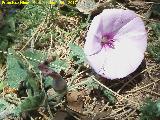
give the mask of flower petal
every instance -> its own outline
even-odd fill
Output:
[[[143,20],[142,22],[141,18],[137,17],[135,18],[128,23],[119,30],[114,37],[114,39],[126,41],[130,41],[130,45],[131,44],[141,51],[144,52],[145,52],[147,45],[147,35],[144,25]]]
[[[102,62],[104,63],[102,67],[103,67],[103,70],[100,71],[99,74],[110,79],[122,78],[128,75],[136,70],[137,68],[141,63],[144,57],[144,53],[140,51],[129,42],[131,41],[126,41],[120,40],[120,42],[118,41],[115,42],[115,49],[110,49],[106,52],[108,53],[104,53],[105,55],[105,60]],[[99,58],[95,58],[93,59],[97,59]]]
[[[93,19],[88,32],[87,35],[85,45],[84,47],[84,51],[86,55],[92,55],[100,51],[102,47],[101,44],[100,40],[102,37],[101,31],[101,27],[102,27],[100,23],[101,23],[101,19],[99,14],[98,16],[97,16]]]
[[[110,33],[116,33],[119,29],[132,20],[136,17],[137,17],[136,13],[134,13],[134,12],[130,10],[116,9],[108,9],[104,10],[101,14],[101,16],[103,27],[102,32],[103,30],[103,34]]]
[[[125,77],[135,71],[141,63],[144,58],[144,53],[146,49],[147,45],[147,36],[144,24],[142,20],[134,12],[130,10],[114,9],[108,9],[103,11],[100,15],[96,16],[93,20],[89,30],[87,34],[84,50],[89,63],[95,71],[96,72],[104,77],[111,79],[121,78]],[[101,43],[101,37],[105,35],[113,35],[114,44],[113,42],[114,47],[113,48],[106,46],[102,46]]]

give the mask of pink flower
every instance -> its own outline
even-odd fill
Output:
[[[106,78],[111,79],[121,78],[125,77],[136,70],[141,63],[144,58],[144,53],[146,49],[147,45],[147,35],[144,24],[140,17],[139,18],[135,12],[130,10],[116,9],[107,9],[95,17],[93,19],[88,32],[87,34],[86,41],[84,46],[84,50],[87,59],[92,68],[96,71],[95,72]]]

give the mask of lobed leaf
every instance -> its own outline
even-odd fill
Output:
[[[35,50],[33,51],[29,50],[27,50],[23,53],[26,58],[28,58],[28,60],[33,67],[33,68],[36,72],[40,72],[39,71],[37,66],[39,65],[39,63],[47,59],[47,54],[48,53]],[[56,72],[60,72],[62,70],[66,70],[68,66],[67,62],[66,61],[57,59],[57,60],[54,61],[50,63],[50,67],[56,71]]]
[[[13,54],[11,55],[12,54],[8,54],[7,59],[7,74],[8,78],[7,81],[8,85],[9,85],[11,86],[9,87],[18,88],[20,82],[26,80],[27,76],[27,71],[22,62],[18,57],[16,57],[15,51],[13,49],[9,49],[8,52]]]
[[[74,59],[76,62],[76,64],[79,64],[84,62],[85,60],[85,55],[83,49],[77,45],[76,45],[72,43],[69,44],[69,45],[71,52],[70,53],[70,57]]]
[[[20,112],[23,112],[32,110],[36,109],[41,105],[42,105],[43,102],[45,97],[45,93],[43,92],[40,93],[40,94],[33,96],[31,96],[27,98],[23,101],[22,102],[18,107],[20,108]]]

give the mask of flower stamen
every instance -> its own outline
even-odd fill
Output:
[[[101,43],[102,47],[106,47],[107,46],[114,49],[115,48],[113,44],[115,41],[116,40],[110,39],[109,40],[107,36],[102,36]]]

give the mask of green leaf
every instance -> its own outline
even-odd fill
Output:
[[[37,73],[39,71],[38,66],[40,62],[45,60],[47,57],[47,53],[35,50],[31,51],[32,50],[27,50],[23,52],[24,55],[28,60],[33,67],[33,68]]]
[[[160,62],[160,23],[151,23],[150,25],[149,23],[149,27],[153,30],[154,37],[151,37],[152,41],[148,43],[148,48],[147,49],[148,51],[153,57],[157,62]]]
[[[18,107],[19,107],[21,112],[23,112],[33,110],[38,108],[39,106],[40,108],[40,104],[41,106],[44,101],[45,95],[44,91],[43,93],[42,91],[39,95],[31,96],[27,98],[23,101],[22,102]]]
[[[30,63],[33,67],[33,69],[37,72],[39,72],[38,66],[40,63],[40,61],[43,61],[47,59],[47,53],[45,52],[43,52],[35,50],[32,52],[31,50],[27,50],[22,54],[24,54],[27,59],[28,59]],[[66,70],[68,66],[67,62],[63,60],[58,60],[60,59],[56,60],[50,63],[50,67],[54,69],[56,72],[60,72],[62,70]]]
[[[157,108],[157,112],[156,116],[159,117],[160,117],[160,100],[157,100],[156,103]]]
[[[158,117],[160,117],[160,108],[158,107],[160,107],[159,103],[160,105],[160,100],[154,101],[150,100],[152,99],[147,99],[144,103],[144,105],[140,108],[141,114],[140,118],[142,119],[140,120],[157,120]]]
[[[2,120],[6,119],[6,117],[12,114],[14,114],[15,105],[13,104],[11,104],[2,98],[0,100],[0,120]]]
[[[15,32],[15,21],[14,17],[10,17],[7,19],[7,23],[10,27],[11,31]]]
[[[50,8],[49,7],[49,6],[48,4],[44,6],[44,3],[43,5],[41,4],[42,5],[38,4],[30,4],[26,6],[25,5],[24,9],[23,9],[16,14],[16,17],[21,19],[17,19],[19,23],[23,23],[23,24],[25,23],[26,24],[28,29],[32,29],[32,28],[37,26],[38,24],[42,22],[43,19],[46,15],[47,14],[46,9]]]
[[[160,23],[151,23],[147,26],[151,27],[151,28],[155,33],[157,36],[160,36]]]
[[[9,103],[4,100],[5,99],[0,99],[1,103],[0,101],[0,112],[4,111],[5,110],[8,105],[9,107]]]
[[[89,78],[88,79],[87,81],[89,81],[85,83],[85,87],[92,90],[95,89],[100,90],[98,91],[102,91],[103,95],[108,98],[108,100],[111,104],[115,104],[116,100],[116,97],[109,91],[105,89],[98,84],[97,85],[97,81],[96,83],[93,79]]]
[[[157,62],[160,62],[160,43],[155,44],[157,43],[149,43],[148,46],[148,50],[149,52],[154,58]]]
[[[116,103],[116,98],[110,91],[106,90],[102,90],[104,95],[108,98],[109,102],[109,103],[114,104]]]
[[[45,88],[52,87],[53,85],[53,78],[49,77],[45,77],[45,81],[44,82]]]
[[[27,72],[23,64],[19,58],[17,57],[16,56],[16,55],[13,49],[9,49],[8,52],[13,54],[11,55],[12,54],[8,54],[7,59],[7,75],[8,77],[7,82],[9,86],[10,84],[10,87],[14,88],[18,88],[20,82],[26,80],[27,76]]]
[[[8,46],[8,40],[6,39],[0,38],[0,50],[7,50]]]
[[[55,70],[55,71],[59,73],[61,70],[66,70],[68,66],[67,62],[63,60],[58,60],[60,59],[56,60],[52,62],[51,61],[50,67]]]
[[[157,17],[160,17],[160,4],[153,4],[151,10],[153,15]]]
[[[38,79],[39,78],[35,75],[34,74],[34,73],[29,72],[28,74],[27,81],[28,85],[27,83],[27,88],[30,89],[31,93],[28,93],[29,94],[33,96],[34,95],[35,95],[39,94],[40,90],[39,87],[40,89],[40,85]],[[29,90],[27,91],[29,92]]]
[[[86,87],[87,88],[93,90],[94,89],[98,89],[99,88],[99,84],[96,83],[93,79],[89,78],[88,79],[87,81],[89,81],[85,83]]]
[[[85,55],[83,49],[77,45],[70,43],[69,45],[71,52],[70,53],[70,57],[74,59],[76,62],[76,64],[79,64],[84,62],[85,60]]]
[[[0,33],[0,51],[6,51],[9,45],[8,41],[6,37],[6,36],[3,35],[3,37]],[[2,53],[0,53],[0,63],[4,63],[5,62],[5,58],[6,58],[4,54]]]

